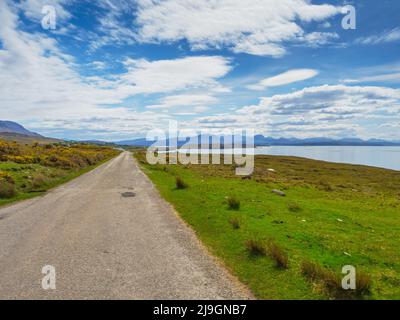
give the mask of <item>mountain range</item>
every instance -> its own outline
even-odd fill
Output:
[[[348,138],[336,139],[319,137],[302,139],[296,138],[270,137],[266,137],[262,135],[258,135],[254,136],[254,146],[400,146],[400,141],[390,141],[378,139],[363,140],[356,138]],[[22,140],[26,141],[39,140],[49,142],[58,140],[44,137],[37,133],[31,131],[16,122],[0,120],[0,138],[11,140]],[[140,139],[127,140],[114,142],[114,144],[120,145],[142,147],[147,147],[155,143],[155,141],[148,141],[144,138],[138,138]],[[112,143],[95,140],[88,140],[84,142],[90,143],[107,145]],[[184,140],[178,142],[178,147],[188,143],[190,139],[189,137]],[[171,145],[170,140],[161,141],[159,145]],[[211,143],[212,135],[203,135],[203,138],[208,139]],[[221,141],[221,145],[223,145],[223,141],[221,137],[219,137],[219,141]],[[200,142],[202,136],[197,136]]]
[[[400,146],[400,141],[389,141],[378,139],[363,140],[356,138],[345,138],[339,139],[325,138],[321,137],[300,139],[298,138],[282,138],[266,137],[262,135],[258,135],[254,136],[254,146]],[[116,144],[123,145],[141,147],[147,147],[155,143],[155,141],[148,141],[144,138],[138,138],[140,139],[127,140],[115,142]],[[178,147],[180,147],[188,142],[189,138],[182,141],[178,141]],[[170,145],[170,140],[166,140],[159,143],[161,145]],[[201,136],[198,136],[199,142]],[[212,136],[208,136],[209,140]]]

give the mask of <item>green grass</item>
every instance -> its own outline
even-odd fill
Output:
[[[85,173],[90,171],[111,159],[107,159],[100,162],[95,165],[89,166],[82,169],[63,169],[43,166],[36,164],[19,164],[12,162],[0,162],[0,171],[6,172],[12,176],[15,182],[15,186],[18,192],[16,196],[9,199],[0,199],[0,206],[11,204],[18,201],[25,200],[42,195],[49,190],[74,179]],[[39,175],[44,178],[39,185],[34,185],[34,177]]]
[[[256,167],[251,179],[244,179],[234,175],[235,166],[229,165],[182,165],[152,166],[147,164],[143,153],[137,152],[136,156],[144,170],[158,188],[163,197],[175,206],[182,218],[190,224],[212,253],[222,259],[227,267],[261,299],[324,299],[335,298],[320,282],[311,280],[302,273],[301,267],[304,261],[312,261],[340,276],[343,265],[352,265],[372,279],[371,294],[362,298],[367,299],[400,299],[400,172],[361,166],[336,164],[290,157],[256,156]],[[255,255],[248,251],[249,241],[256,243],[274,243],[286,253],[290,262],[288,269],[277,268],[274,259],[269,255]],[[226,200],[232,196],[240,202],[240,210],[230,210]],[[176,188],[176,176],[182,179],[191,187],[180,191]],[[283,190],[287,196],[281,197],[270,191],[274,189]],[[232,221],[240,221],[240,228],[232,228]],[[272,167],[276,172],[267,171]]]

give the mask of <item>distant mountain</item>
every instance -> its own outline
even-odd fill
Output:
[[[400,146],[400,141],[388,141],[376,139],[364,140],[357,138],[344,138],[340,139],[322,138],[308,138],[304,139],[290,138],[279,138],[265,137],[262,135],[256,135],[255,138],[255,145],[258,146]]]
[[[42,136],[36,133],[30,131],[25,128],[21,125],[15,122],[9,121],[4,121],[0,120],[0,133],[6,133],[17,134],[34,137],[42,137]]]
[[[28,130],[21,125],[15,122],[9,121],[4,121],[0,120],[0,139],[11,141],[15,141],[21,143],[25,143],[29,144],[34,143],[53,143],[61,141],[59,139],[48,138],[34,132]]]
[[[115,144],[125,146],[130,146],[143,147],[147,147],[151,146],[154,142],[155,141],[148,141],[144,138],[138,138],[140,139],[127,140],[115,142]]]
[[[400,146],[400,141],[388,141],[377,139],[364,140],[356,138],[351,138],[335,139],[319,137],[302,139],[294,138],[280,138],[266,137],[262,135],[256,135],[254,138],[254,142],[255,146]],[[114,142],[119,145],[135,146],[140,147],[149,147],[156,141],[148,141],[144,138],[137,139]],[[187,143],[189,139],[184,140],[186,141],[178,141],[178,147],[179,147]],[[169,145],[169,140],[160,143],[160,145]],[[211,136],[207,135],[206,138],[211,139]]]

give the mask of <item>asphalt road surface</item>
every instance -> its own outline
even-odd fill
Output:
[[[116,158],[88,173],[37,198],[22,202],[0,209],[0,299],[244,299],[251,298],[251,294],[214,259],[208,255],[191,230],[177,216],[173,209],[159,195],[149,180],[139,169],[130,153],[125,152]],[[46,264],[55,267],[55,290],[42,288],[42,269]]]

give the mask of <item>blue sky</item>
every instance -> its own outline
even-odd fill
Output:
[[[66,0],[6,0],[0,2],[0,119],[17,121],[42,134],[59,138],[116,140],[142,137],[153,128],[166,128],[170,120],[177,120],[181,129],[218,131],[236,128],[251,128],[261,134],[283,137],[352,137],[400,140],[400,2],[395,0],[372,1],[284,0],[106,0],[88,1]],[[342,9],[351,4],[356,10],[356,29],[343,30],[342,21],[346,15]],[[46,14],[41,11],[46,4],[55,8],[56,26],[55,30],[43,28],[42,22]]]

